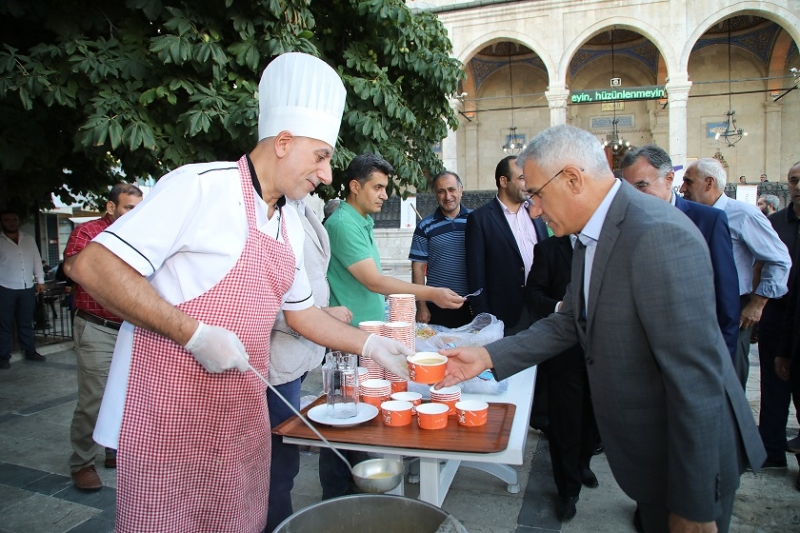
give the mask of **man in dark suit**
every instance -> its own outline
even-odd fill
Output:
[[[528,327],[531,321],[524,303],[525,282],[533,262],[535,244],[548,237],[547,227],[540,218],[532,219],[528,213],[528,206],[522,172],[515,162],[517,156],[508,156],[499,162],[496,168],[495,179],[498,192],[496,198],[476,209],[468,216],[465,236],[466,248],[467,278],[470,292],[483,288],[483,293],[470,299],[473,315],[484,312],[492,314],[504,322],[504,335],[511,335]]]
[[[470,299],[471,309],[474,316],[480,313],[490,313],[504,322],[504,336],[512,335],[528,327],[532,322],[525,303],[525,284],[533,262],[535,245],[548,237],[547,229],[542,219],[530,217],[522,170],[516,165],[516,156],[507,156],[497,164],[495,174],[497,197],[471,212],[467,220],[465,236],[467,279],[470,293],[483,289],[481,294]],[[530,419],[530,426],[545,432],[548,425],[544,377],[539,369]]]
[[[787,467],[786,452],[798,454],[796,458],[800,462],[800,437],[796,437],[787,442],[786,433],[790,401],[793,400],[800,420],[800,371],[797,361],[790,365],[791,371],[783,371],[791,358],[799,355],[800,335],[797,335],[800,316],[797,312],[797,305],[800,289],[797,267],[800,262],[800,160],[788,170],[787,179],[790,202],[787,207],[771,215],[769,220],[781,240],[788,248],[792,261],[788,282],[788,292],[784,297],[768,300],[759,323],[760,329],[758,348],[761,372],[761,400],[759,414],[759,430],[768,455],[766,466]],[[800,475],[796,481],[796,486],[800,491]],[[780,364],[776,373],[776,362]]]
[[[442,351],[450,357],[443,385],[451,385],[491,368],[500,380],[555,355],[579,342],[583,345],[597,422],[611,469],[620,487],[639,504],[646,532],[727,531],[741,471],[749,464],[756,470],[765,460],[764,449],[720,330],[707,325],[716,321],[713,271],[705,239],[688,218],[661,200],[637,193],[628,183],[614,179],[599,141],[590,133],[564,124],[546,130],[535,137],[521,155],[527,189],[557,236],[580,233],[573,258],[571,283],[560,311],[532,325],[528,330],[482,347],[465,347]]]
[[[596,443],[597,434],[583,349],[577,344],[539,366],[546,381],[549,448],[554,479],[558,493],[556,513],[559,520],[564,521],[574,517],[582,485],[592,488],[599,486],[597,478],[589,467]],[[573,247],[576,235],[549,238],[536,245],[533,265],[526,284],[527,302],[534,322],[552,314],[560,305],[570,282]]]
[[[730,233],[726,216],[724,211],[686,200],[673,192],[674,173],[671,158],[663,149],[652,143],[628,152],[621,161],[621,165],[624,179],[640,191],[655,196],[672,204],[688,216],[704,236],[708,245],[714,274],[714,291],[716,299],[717,320],[733,361],[735,361],[739,328],[740,303],[737,272],[733,254]]]

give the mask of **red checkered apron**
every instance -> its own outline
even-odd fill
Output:
[[[271,450],[270,429],[264,384],[251,372],[227,371],[221,374],[207,373],[187,350],[162,336],[136,327],[134,338],[129,382],[119,443],[116,532],[121,533],[172,532],[261,532],[266,524]],[[283,222],[281,226],[283,243],[257,231],[252,181],[247,161],[244,156],[238,163],[249,228],[244,250],[234,267],[218,284],[202,295],[177,306],[185,313],[208,324],[223,327],[235,332],[246,348],[252,366],[264,375],[268,373],[270,332],[282,300],[294,280],[295,262]]]

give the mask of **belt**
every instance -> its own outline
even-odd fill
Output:
[[[102,326],[116,330],[120,329],[122,323],[115,321],[106,319],[93,314],[83,310],[78,309],[75,315],[89,322]]]

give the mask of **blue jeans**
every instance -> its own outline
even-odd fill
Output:
[[[265,533],[271,533],[287,518],[293,513],[291,494],[295,477],[299,472],[300,463],[299,450],[296,445],[284,444],[281,436],[271,435],[272,445],[270,475],[270,490],[268,504],[268,513]],[[275,427],[292,416],[292,411],[272,390],[267,389],[267,398],[271,428]],[[300,402],[301,384],[304,377],[275,387],[296,409],[300,409]]]
[[[0,287],[0,358],[9,360],[13,342],[13,325],[16,321],[18,339],[25,353],[30,354],[35,353],[33,322],[36,303],[35,288],[17,290]]]

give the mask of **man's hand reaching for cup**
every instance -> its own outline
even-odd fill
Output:
[[[446,369],[445,378],[439,383],[435,385],[436,389],[447,386],[451,386],[476,376],[485,370],[494,367],[489,353],[484,347],[458,347],[450,349],[440,350],[439,353],[449,358]]]

